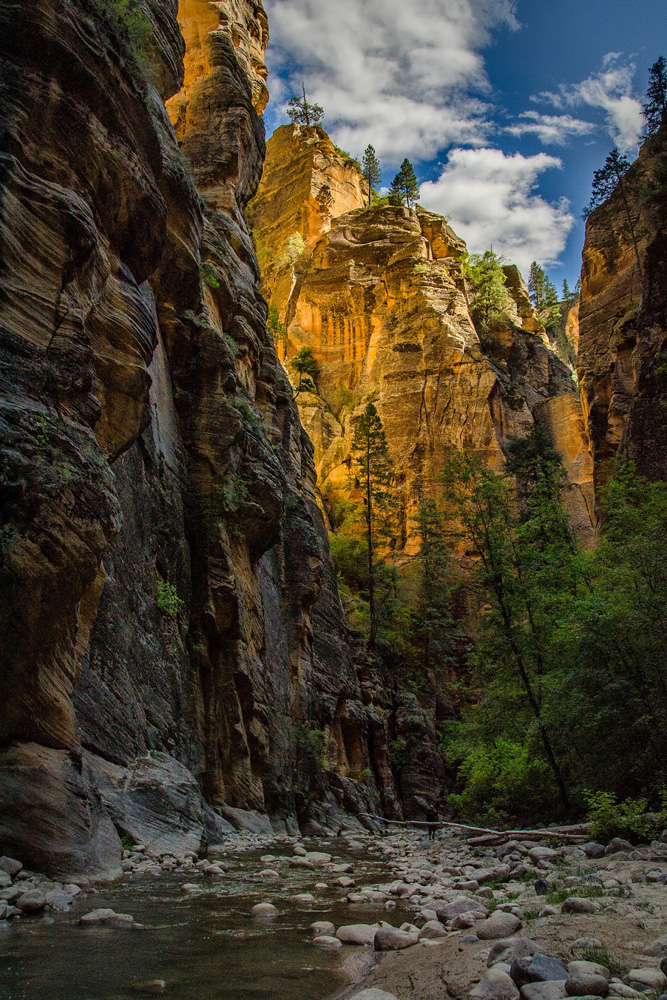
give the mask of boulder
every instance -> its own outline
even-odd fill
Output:
[[[482,979],[470,992],[470,996],[480,998],[484,1000],[519,1000],[519,991],[507,972],[501,970],[496,967],[488,968]]]
[[[4,855],[0,857],[0,871],[4,872],[12,878],[13,878],[22,870],[23,866],[21,862],[12,858],[11,858]]]
[[[416,934],[398,929],[393,927],[383,926],[376,931],[373,944],[376,951],[382,951],[401,950],[411,946],[417,944],[419,939]]]
[[[543,846],[538,846],[531,848],[528,852],[528,856],[534,864],[538,864],[542,861],[552,861],[559,856],[559,851]]]
[[[523,938],[513,938],[510,940],[500,940],[495,942],[490,948],[487,960],[487,966],[490,967],[500,963],[506,963],[510,966],[514,959],[534,955],[539,952],[539,945],[535,942],[529,939]]]
[[[552,890],[552,884],[548,880],[544,879],[537,879],[534,884],[534,888],[537,895],[545,895]]]
[[[651,968],[638,968],[630,970],[622,981],[631,987],[636,983],[647,987],[657,993],[661,993],[667,984],[667,978],[661,969]]]
[[[530,983],[563,980],[568,977],[568,970],[560,960],[538,952],[532,956],[527,956],[514,959],[510,969],[510,976],[519,988]]]
[[[342,942],[336,937],[332,935],[320,935],[312,938],[312,944],[326,950],[333,950],[338,948],[342,948]]]
[[[63,890],[50,890],[45,896],[47,905],[55,912],[67,912],[72,904],[74,898],[68,893]]]
[[[437,920],[430,920],[424,923],[419,932],[419,940],[427,940],[438,939],[446,937],[448,932],[443,924]]]
[[[521,988],[520,992],[521,1000],[564,1000],[567,996],[565,989],[565,981],[550,981],[527,984]]]
[[[604,853],[605,856],[621,852],[631,852],[635,849],[628,841],[621,838],[613,838],[605,848]]]
[[[474,926],[476,922],[476,916],[474,912],[468,910],[468,912],[460,914],[454,918],[451,925],[454,930],[468,929]]]
[[[309,929],[314,936],[329,936],[335,934],[335,925],[328,921],[316,921],[310,925]]]
[[[261,918],[268,918],[275,917],[278,913],[278,909],[274,905],[267,902],[260,902],[252,907],[250,914],[251,916]]]
[[[595,962],[583,961],[576,960],[569,963],[567,967],[569,978],[585,975],[593,975],[605,977],[609,982],[610,976],[610,971],[607,967]]]
[[[331,863],[332,857],[330,854],[323,852],[307,852],[306,857],[313,865],[321,865]]]
[[[495,911],[491,916],[477,925],[476,930],[477,936],[482,940],[492,940],[504,938],[516,933],[522,926],[521,920],[513,914],[500,911]]]
[[[341,942],[345,944],[362,945],[367,944],[372,946],[378,928],[378,924],[363,924],[359,924],[343,925],[336,930],[335,935]]]
[[[606,997],[609,992],[609,981],[605,976],[588,973],[581,973],[571,977],[566,981],[565,988],[568,996],[575,997],[593,996]]]
[[[589,914],[597,912],[599,908],[599,904],[595,900],[573,896],[568,898],[562,903],[561,912],[566,913],[585,914]]]
[[[16,906],[23,914],[30,915],[35,915],[41,913],[44,909],[46,905],[46,896],[40,889],[30,889],[17,898],[16,902]]]
[[[472,899],[466,896],[462,896],[457,898],[450,902],[437,902],[434,907],[436,912],[437,917],[441,922],[445,923],[450,921],[460,914],[473,911],[485,917],[488,913],[486,906],[478,899]]]
[[[134,919],[131,915],[118,913],[108,908],[98,908],[85,914],[79,918],[79,924],[84,927],[105,926],[120,929],[131,929],[134,925]]]
[[[582,850],[589,859],[598,859],[604,856],[605,850],[604,845],[594,842],[590,842],[583,845]]]

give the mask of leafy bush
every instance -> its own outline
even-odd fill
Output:
[[[305,239],[302,233],[295,231],[286,241],[282,256],[282,259],[285,264],[294,265],[304,252],[305,248]]]
[[[146,58],[148,48],[153,35],[153,25],[141,8],[139,0],[93,0],[93,4],[108,23],[114,38],[122,40],[129,55],[137,64],[141,64]]]
[[[179,597],[175,585],[168,581],[159,581],[157,587],[157,595],[156,604],[161,613],[168,617],[177,618],[184,602]]]
[[[206,262],[199,265],[199,273],[207,285],[212,288],[216,289],[220,287],[216,266],[210,262]]]
[[[407,745],[406,740],[400,737],[390,742],[389,747],[389,757],[392,764],[395,768],[399,768],[404,762],[407,750]]]
[[[589,808],[587,819],[592,824],[591,833],[594,838],[607,843],[616,836],[634,843],[655,839],[667,825],[667,792],[663,792],[661,810],[656,813],[648,813],[648,800],[644,798],[628,798],[619,803],[616,796],[609,792],[600,791],[587,793],[586,797]]]

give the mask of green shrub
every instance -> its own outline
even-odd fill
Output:
[[[177,617],[184,603],[178,596],[175,585],[168,581],[159,581],[157,587],[157,596],[156,603],[160,612],[166,616],[173,618]]]
[[[606,843],[615,837],[619,837],[634,843],[649,841],[658,837],[667,823],[667,794],[663,792],[661,810],[656,813],[647,813],[648,803],[645,798],[628,798],[619,803],[614,793],[604,792],[586,792],[586,801],[589,808],[587,818],[591,824],[591,833],[594,838]]]
[[[389,747],[389,757],[392,764],[395,768],[399,768],[403,763],[405,759],[407,750],[407,745],[406,740],[400,737],[390,742]]]
[[[221,286],[218,277],[217,270],[214,264],[210,262],[206,262],[199,265],[199,273],[207,285],[211,288],[217,289]]]
[[[114,39],[121,39],[127,49],[130,56],[140,63],[146,59],[147,51],[153,36],[153,25],[141,8],[139,0],[93,0],[93,4],[100,14],[104,17],[112,31]]]

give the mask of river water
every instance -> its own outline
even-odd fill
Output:
[[[231,851],[225,859],[233,868],[223,876],[205,876],[193,879],[190,874],[137,875],[75,901],[70,913],[13,921],[0,934],[0,1000],[134,1000],[149,993],[141,985],[153,980],[167,981],[163,996],[183,1000],[325,1000],[341,991],[351,980],[345,970],[354,948],[325,951],[310,944],[309,925],[316,920],[330,920],[336,925],[388,918],[397,925],[405,918],[395,911],[389,916],[381,905],[340,903],[344,890],[337,886],[322,890],[314,889],[315,882],[331,883],[339,876],[325,869],[290,868],[287,862],[262,863],[261,855],[292,856],[292,844],[276,844],[249,851]],[[305,846],[333,854],[335,862],[350,862],[357,887],[388,879],[381,860],[367,850],[353,852],[334,840]],[[100,906],[132,914],[146,929],[125,930],[79,927],[78,917]],[[268,900],[279,908],[278,917],[259,921],[248,916],[252,905]],[[180,886],[194,880],[206,890],[200,895],[183,895]],[[296,904],[289,896],[311,891],[316,901]],[[259,871],[275,866],[281,878],[260,878]]]

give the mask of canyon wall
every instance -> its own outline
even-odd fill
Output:
[[[578,372],[595,465],[596,480],[600,485],[608,478],[613,460],[619,454],[633,460],[644,475],[663,479],[667,474],[667,421],[664,404],[667,392],[667,169],[667,123],[643,145],[640,154],[610,199],[589,216],[583,255],[581,303],[579,313],[579,341]]]
[[[595,532],[592,468],[575,384],[568,369],[550,347],[517,267],[505,268],[511,315],[481,338],[472,322],[462,260],[466,247],[442,218],[429,212],[388,205],[362,208],[363,200],[337,217],[324,216],[301,198],[299,212],[281,179],[297,172],[299,190],[321,189],[322,181],[315,149],[329,149],[321,130],[283,127],[269,140],[264,174],[251,210],[255,240],[273,263],[263,286],[269,301],[277,307],[285,328],[284,349],[288,359],[301,347],[310,347],[319,367],[315,390],[298,392],[300,415],[314,445],[318,481],[325,497],[350,491],[352,423],[367,401],[373,400],[383,422],[403,505],[402,556],[413,555],[418,543],[412,528],[421,491],[435,482],[449,453],[466,449],[478,453],[492,468],[501,469],[508,439],[526,434],[536,424],[544,429],[563,458],[571,486],[565,498],[579,536],[589,545]],[[284,257],[285,234],[301,223],[305,241],[303,253],[293,262]],[[344,164],[328,157],[327,186],[331,191],[344,189]],[[286,227],[275,224],[283,215],[290,220]]]
[[[2,8],[2,257],[0,311],[1,532],[0,601],[0,850],[55,876],[108,877],[120,872],[121,837],[140,840],[154,850],[196,850],[241,825],[280,830],[336,825],[344,809],[399,810],[388,758],[388,698],[371,664],[354,664],[316,492],[312,449],[266,327],[266,310],[244,211],[260,180],[264,149],[266,15],[255,0],[164,0],[146,0],[137,21],[95,0],[40,1]]]

